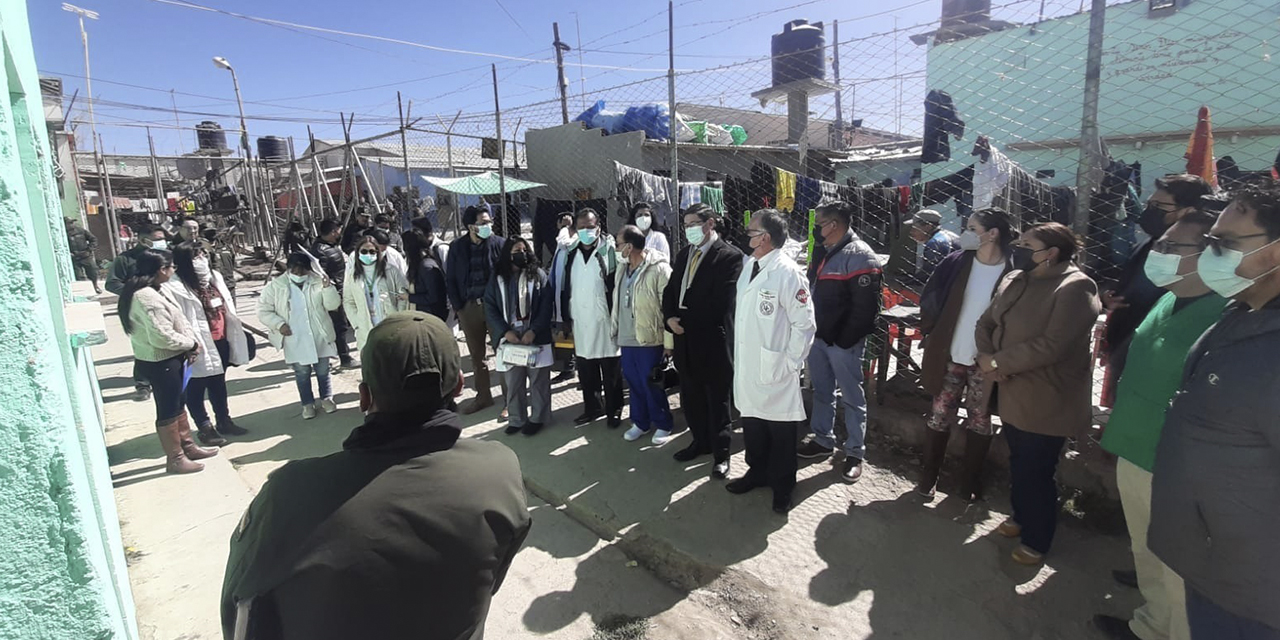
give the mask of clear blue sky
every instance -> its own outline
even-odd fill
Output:
[[[555,65],[496,60],[334,35],[299,32],[222,15],[141,0],[75,0],[76,4],[99,12],[102,19],[88,22],[95,92],[98,100],[158,107],[150,110],[101,104],[96,113],[107,152],[146,153],[145,131],[108,124],[141,121],[174,126],[170,89],[179,110],[236,114],[229,74],[210,63],[213,56],[225,56],[236,66],[245,100],[248,114],[282,118],[291,122],[249,121],[251,135],[295,136],[299,151],[305,146],[305,124],[309,122],[318,138],[341,137],[337,111],[357,112],[357,136],[391,129],[396,115],[395,90],[412,100],[414,116],[492,109],[489,62],[498,62],[504,108],[555,98]],[[475,0],[442,2],[299,0],[204,0],[201,4],[248,15],[400,39],[437,46],[550,60],[553,22],[560,22],[561,38],[576,49],[566,57],[572,92],[579,91],[577,13],[587,64],[639,67],[649,71],[585,69],[587,92],[662,74],[652,70],[666,67],[666,1],[638,0],[630,3],[553,0]],[[768,55],[770,35],[789,19],[841,20],[841,41],[893,30],[937,20],[940,0],[888,0],[873,3],[842,0],[680,0],[676,7],[677,68],[700,69]],[[58,0],[31,0],[29,8],[38,64],[42,73],[63,76],[66,95],[83,88],[83,62],[76,16],[61,10]],[[755,77],[768,78],[766,66],[753,75],[707,74],[688,84],[691,91],[749,94]],[[895,53],[884,39],[860,51],[865,59],[844,61],[846,77],[877,64],[885,69]],[[155,130],[158,152],[168,155],[194,147],[193,131]],[[210,118],[235,127],[235,118],[179,114],[182,127]],[[923,53],[900,36],[901,55],[918,61]],[[111,84],[107,80],[162,90],[156,91]],[[582,108],[574,100],[570,118]],[[80,101],[75,118],[84,118]]]

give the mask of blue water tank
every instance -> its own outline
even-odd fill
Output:
[[[772,36],[771,48],[773,85],[777,86],[804,79],[825,79],[825,34],[822,22],[810,23],[803,18],[785,23],[782,32]]]
[[[217,122],[211,121],[203,121],[196,126],[198,149],[203,150],[217,151],[227,149],[226,138],[225,132]]]
[[[275,136],[264,136],[257,139],[257,149],[259,158],[264,162],[269,163],[284,163],[289,162],[290,158],[288,143],[286,139]]]

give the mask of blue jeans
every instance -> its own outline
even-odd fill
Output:
[[[294,364],[295,380],[301,401],[303,406],[312,405],[316,399],[312,392],[311,379],[313,369],[316,376],[321,398],[330,398],[332,394],[330,378],[330,364],[328,358],[321,357],[316,365]]]
[[[1033,550],[1043,554],[1049,552],[1056,530],[1056,522],[1059,509],[1058,490],[1055,479],[1056,470],[1066,438],[1062,437],[1042,435],[1022,430],[1006,421],[1002,428],[1010,453],[1009,459],[1012,517],[1021,527],[1021,543]]]
[[[848,456],[860,460],[865,459],[865,443],[867,407],[863,384],[864,378],[862,359],[865,348],[865,339],[847,350],[815,338],[808,360],[809,371],[813,386],[813,410],[810,425],[815,441],[826,447],[836,448],[834,429],[837,405],[835,394],[838,385],[841,391],[845,410],[845,423],[847,434],[844,448]]]
[[[650,372],[663,360],[663,347],[621,347],[621,363],[622,373],[630,388],[630,418],[634,425],[646,431],[653,428],[668,431],[673,429],[673,419],[670,411],[668,397],[662,383],[655,384],[649,381]]]
[[[1186,590],[1187,614],[1192,640],[1280,640],[1280,631],[1261,622],[1230,613],[1195,590],[1188,584]]]

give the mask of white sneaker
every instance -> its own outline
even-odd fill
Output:
[[[656,429],[652,439],[652,444],[658,446],[662,446],[672,439],[671,430]]]
[[[307,405],[304,405],[302,409],[302,415],[304,420],[309,420],[314,419],[317,415],[317,410],[315,404],[311,404]]]
[[[326,414],[331,414],[337,411],[338,407],[332,398],[325,398],[321,400],[321,407]]]
[[[623,439],[629,442],[635,441],[642,437],[647,432],[634,425],[623,434]]]

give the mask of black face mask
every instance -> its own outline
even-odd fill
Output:
[[[513,253],[511,256],[511,260],[513,265],[520,269],[524,269],[528,267],[530,263],[529,256],[527,253],[520,252],[522,253]]]
[[[1014,246],[1012,249],[1012,260],[1014,268],[1024,271],[1030,271],[1036,268],[1038,264],[1035,260],[1036,251],[1028,247],[1022,246]]]
[[[1148,204],[1143,211],[1139,219],[1139,226],[1147,235],[1154,239],[1161,237],[1170,227],[1165,222],[1166,211],[1153,204]]]

